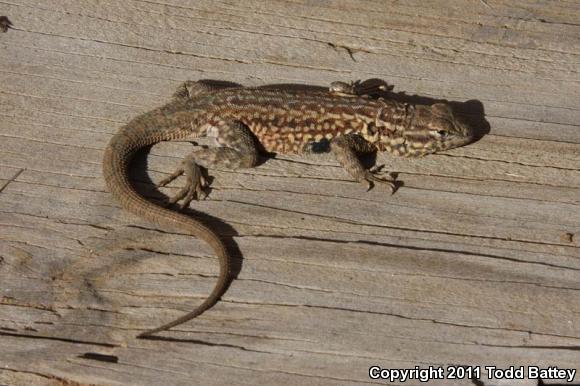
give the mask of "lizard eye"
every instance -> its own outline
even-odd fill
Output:
[[[444,130],[441,130],[437,131],[437,134],[442,138],[446,138],[448,134],[448,132]]]

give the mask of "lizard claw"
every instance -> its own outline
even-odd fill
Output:
[[[385,165],[379,165],[381,166],[376,166],[367,171],[365,178],[368,187],[367,191],[372,189],[376,183],[387,185],[391,190],[391,194],[395,193],[397,187],[395,181],[397,176],[387,171],[383,171]]]

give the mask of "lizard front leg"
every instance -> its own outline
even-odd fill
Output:
[[[369,190],[373,187],[375,183],[386,184],[390,189],[393,194],[396,189],[394,178],[388,173],[380,171],[380,168],[374,168],[370,170],[365,169],[356,153],[363,154],[367,154],[376,152],[377,148],[358,134],[348,134],[341,136],[335,137],[330,144],[331,151],[335,156],[338,161],[351,176],[357,181],[367,185]]]
[[[170,198],[169,204],[173,204],[181,200],[180,208],[182,209],[188,206],[193,199],[198,199],[206,196],[205,190],[208,186],[206,181],[203,177],[200,167],[208,169],[215,168],[234,170],[241,168],[249,168],[255,166],[258,156],[258,149],[254,135],[245,124],[238,121],[219,122],[208,130],[207,136],[215,138],[218,147],[197,147],[183,160],[180,167],[172,174],[160,182],[157,186],[164,186],[184,173],[186,177],[186,185],[174,196]]]

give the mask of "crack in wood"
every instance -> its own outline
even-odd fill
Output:
[[[270,209],[276,211],[284,212],[327,219],[343,224],[358,226],[365,226],[383,229],[389,229],[415,232],[420,233],[446,235],[485,239],[490,240],[513,241],[529,244],[555,246],[563,246],[570,247],[572,246],[562,243],[552,243],[520,239],[516,239],[511,237],[505,237],[481,235],[462,233],[457,233],[441,230],[434,230],[411,228],[400,226],[377,224],[367,223],[355,220],[352,220],[335,216],[311,213],[260,204],[230,199],[226,201],[244,205]],[[223,200],[212,200],[217,202]],[[567,267],[559,267],[562,268],[569,268]]]
[[[0,193],[12,182],[14,182],[26,169],[24,168],[22,168],[16,172],[12,177],[5,182],[5,184],[0,187]]]
[[[69,343],[84,345],[91,345],[103,347],[111,347],[109,348],[120,347],[115,344],[84,340],[69,338],[58,337],[54,336],[32,335],[25,334],[19,333],[12,333],[0,331],[0,336],[8,336],[18,338],[28,339],[51,340]]]
[[[97,353],[91,352],[86,352],[86,353],[79,355],[78,354],[78,358],[93,360],[102,362],[113,363],[117,363],[119,362],[119,358],[117,356]]]

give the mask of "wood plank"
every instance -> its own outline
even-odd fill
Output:
[[[580,127],[579,92],[580,24],[577,1],[556,2],[487,0],[383,2],[374,0],[287,1],[132,0],[80,1],[12,0],[1,5],[14,27],[0,35],[0,213],[0,384],[264,384],[345,385],[377,383],[368,377],[368,367],[401,368],[456,365],[551,366],[580,370]],[[129,119],[167,101],[181,81],[201,78],[226,80],[251,85],[294,83],[327,86],[331,81],[380,78],[394,84],[396,97],[411,100],[451,100],[468,119],[486,119],[491,131],[475,144],[417,160],[395,159],[380,154],[378,161],[397,171],[404,184],[393,197],[379,188],[366,193],[329,156],[279,156],[249,171],[212,171],[213,188],[209,200],[193,203],[189,215],[200,215],[224,238],[238,257],[239,273],[221,302],[202,316],[163,334],[161,340],[136,340],[135,334],[178,317],[200,303],[215,284],[218,263],[207,245],[174,229],[159,229],[121,210],[105,188],[101,173],[102,152],[112,134]],[[133,177],[140,192],[154,201],[161,197],[151,184],[170,173],[191,145],[163,143],[138,156]],[[181,186],[178,180],[160,192],[169,195]],[[470,380],[446,380],[438,384],[470,385]]]

